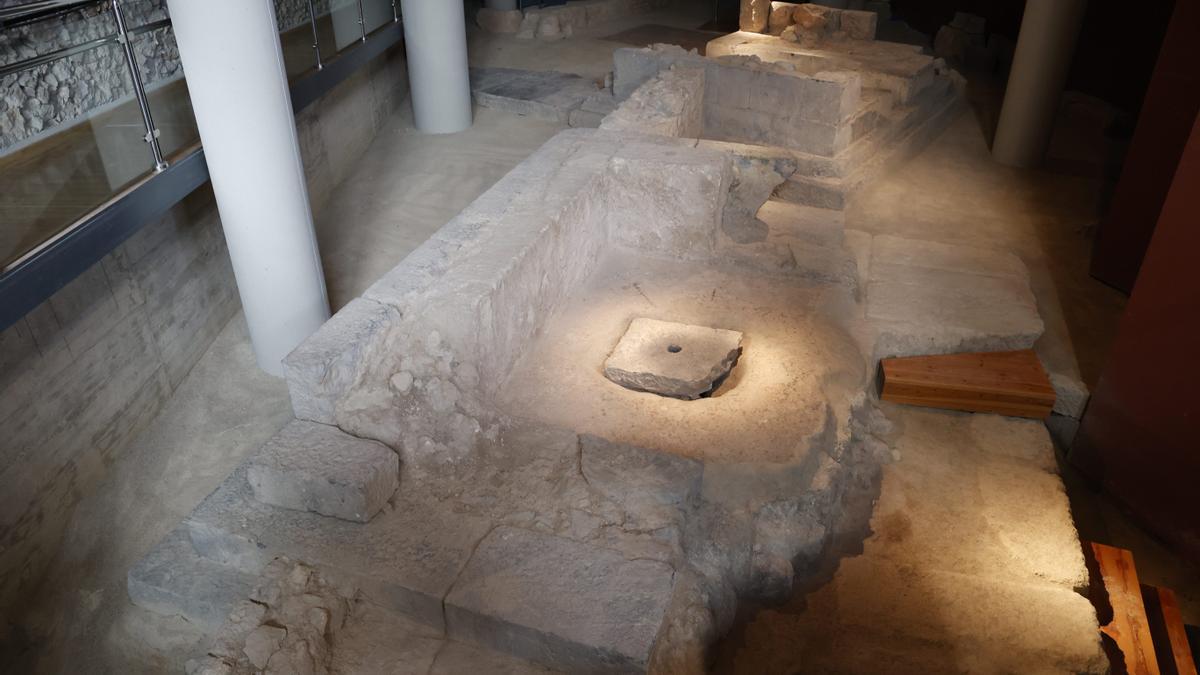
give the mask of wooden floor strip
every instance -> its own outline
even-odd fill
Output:
[[[881,395],[883,400],[912,405],[1037,418],[1044,418],[1050,414],[1056,399],[1056,393],[1034,350],[966,353],[882,359],[883,383]]]

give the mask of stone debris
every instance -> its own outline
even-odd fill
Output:
[[[391,449],[377,442],[355,438],[332,426],[297,420],[288,425],[265,444],[252,458],[247,469],[247,479],[258,501],[284,508],[307,511],[355,522],[367,522],[381,510],[398,488],[399,458]]]
[[[604,375],[614,382],[628,388],[691,401],[711,393],[716,383],[728,375],[741,353],[741,332],[640,318],[633,320],[604,365]]]

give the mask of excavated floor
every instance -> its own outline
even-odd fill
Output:
[[[831,289],[799,279],[766,275],[745,269],[704,267],[682,261],[659,260],[615,252],[545,325],[538,338],[518,364],[496,402],[510,414],[630,444],[712,462],[800,463],[816,447],[831,442],[830,399],[848,394],[840,383],[862,382],[865,368],[853,341],[820,306]],[[633,318],[641,317],[742,331],[742,356],[728,377],[710,397],[688,402],[625,389],[604,377],[603,364]]]

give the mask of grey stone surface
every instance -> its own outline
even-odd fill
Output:
[[[698,498],[703,476],[703,464],[694,460],[667,453],[609,441],[599,437],[585,434],[580,437],[580,471],[590,487],[621,503],[646,503],[657,506],[687,506]]]
[[[250,460],[246,476],[258,501],[283,508],[302,510],[351,521],[368,522],[382,509],[398,487],[399,458],[392,450],[376,442],[355,438],[332,426],[297,420],[289,424],[265,444]]]
[[[186,528],[175,529],[127,572],[127,589],[130,599],[140,607],[162,615],[179,615],[214,632],[234,607],[249,595],[255,583],[254,576],[201,557],[193,550]]]
[[[497,527],[479,545],[446,598],[447,632],[450,637],[487,645],[555,667],[574,672],[640,671],[646,668],[673,589],[675,572],[669,565],[653,560],[629,560],[618,552],[551,535],[512,527]]]
[[[673,137],[699,138],[703,132],[704,70],[690,65],[682,65],[662,72],[655,78],[642,85],[612,113],[607,116],[599,126],[606,130],[654,134]]]
[[[711,392],[715,383],[728,375],[741,353],[742,333],[735,331],[668,322],[645,318],[635,318],[604,364],[604,375],[614,382],[628,388],[676,398],[695,399]]]
[[[576,75],[551,71],[532,71],[504,68],[471,68],[472,91],[478,105],[563,124],[569,124],[571,113],[580,110],[586,100],[600,92],[601,88],[594,82]]]
[[[434,627],[442,626],[442,600],[473,548],[490,528],[489,523],[475,516],[441,510],[436,503],[403,502],[395,508],[387,508],[368,523],[353,524],[307,512],[281,509],[258,502],[249,488],[245,464],[234,473],[188,517],[186,525],[196,551],[207,558],[256,575],[274,558],[281,555],[302,560],[330,575],[354,583],[381,606]]]
[[[1032,347],[1044,329],[1024,265],[1014,256],[984,249],[913,240],[881,235],[873,240],[866,300],[866,317],[880,331],[874,352],[881,357],[973,351],[1001,351]]]
[[[400,313],[394,308],[363,298],[356,298],[340,310],[313,335],[308,338],[283,360],[283,366],[295,415],[299,419],[328,424],[336,423],[335,410],[337,401],[346,394],[363,366],[362,361],[377,343],[384,338],[385,328],[400,318]]]

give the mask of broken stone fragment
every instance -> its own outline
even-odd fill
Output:
[[[772,8],[770,12],[768,24],[768,34],[779,36],[784,30],[793,23],[794,6],[790,4],[778,3],[772,3]]]
[[[739,28],[743,31],[762,33],[767,29],[771,7],[771,0],[741,0],[741,7],[739,21]]]
[[[793,22],[802,29],[810,31],[820,32],[829,26],[831,13],[829,9],[820,5],[808,4],[802,4],[795,8],[793,14]]]
[[[267,625],[261,625],[246,637],[244,653],[252,665],[259,669],[265,669],[273,654],[278,651],[282,642],[287,637],[287,631],[283,628]]]
[[[742,332],[640,318],[634,319],[603,367],[607,378],[627,388],[687,400],[697,399],[711,392],[716,384],[730,372],[741,353]]]

